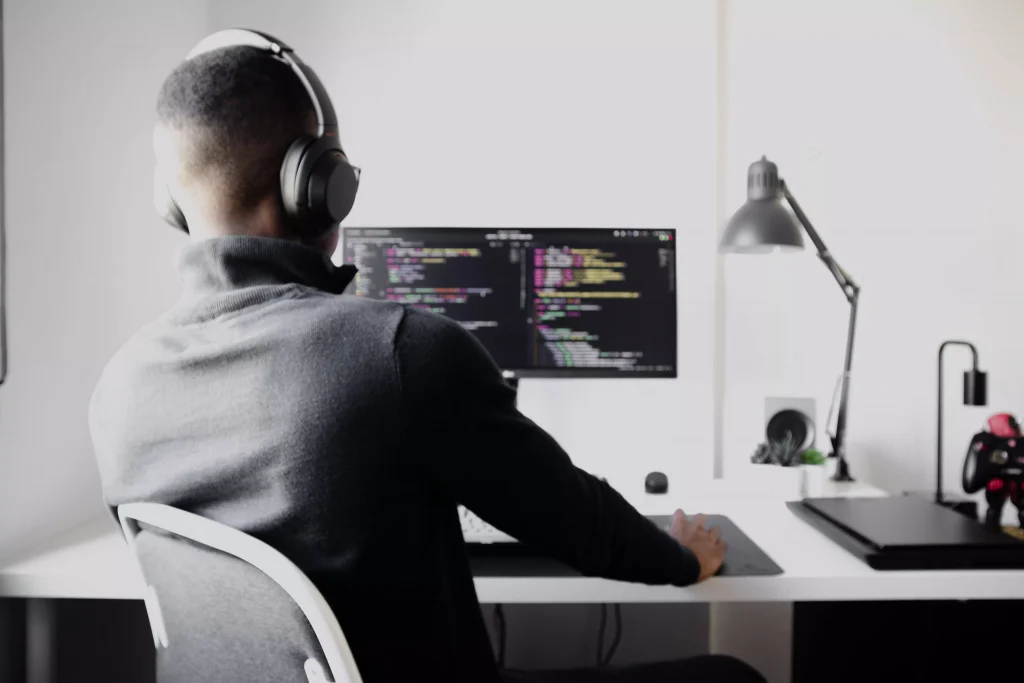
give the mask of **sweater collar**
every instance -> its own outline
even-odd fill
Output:
[[[308,286],[334,294],[341,294],[355,276],[356,270],[351,266],[336,267],[324,252],[291,241],[262,237],[240,236],[228,236],[192,242],[183,249],[178,261],[178,269],[187,295],[200,297],[235,292],[251,287],[296,284]]]

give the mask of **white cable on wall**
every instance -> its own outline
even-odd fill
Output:
[[[0,1],[0,386],[6,381],[8,363],[7,358],[7,346],[6,285],[7,281],[6,256],[6,204],[4,127],[5,123],[5,100],[4,96],[5,86],[3,50],[3,5]]]

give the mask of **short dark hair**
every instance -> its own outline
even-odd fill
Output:
[[[157,114],[161,124],[184,134],[190,148],[185,171],[192,176],[214,176],[222,187],[214,188],[231,210],[250,210],[272,193],[279,193],[279,169],[289,145],[297,138],[315,132],[315,113],[309,95],[290,67],[262,50],[247,46],[233,46],[210,51],[182,63],[165,80],[158,95]]]

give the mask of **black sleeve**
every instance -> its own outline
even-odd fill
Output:
[[[697,581],[700,566],[695,556],[635,510],[612,487],[576,467],[554,439],[515,408],[513,391],[507,386],[493,360],[475,338],[454,321],[409,308],[397,335],[396,354],[404,399],[416,443],[416,457],[422,459],[430,476],[456,500],[496,527],[589,575],[640,583],[687,585]]]

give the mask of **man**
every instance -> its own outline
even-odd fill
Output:
[[[288,67],[254,47],[231,47],[208,52],[180,64],[161,87],[154,140],[159,170],[189,226],[192,241],[180,257],[183,297],[172,310],[134,336],[106,367],[93,398],[89,418],[108,505],[144,500],[166,503],[242,529],[281,550],[311,577],[336,612],[366,683],[409,681],[493,683],[500,681],[476,597],[455,507],[459,502],[500,528],[589,575],[656,584],[686,585],[710,576],[720,567],[725,550],[715,531],[677,514],[671,538],[642,517],[606,484],[575,468],[556,442],[516,410],[512,393],[482,346],[456,323],[423,311],[341,295],[351,276],[328,261],[339,240],[336,226],[327,236],[309,240],[283,209],[278,170],[292,140],[316,132],[311,99]],[[705,658],[622,673],[581,673],[574,680],[736,682],[762,679],[734,659]]]

